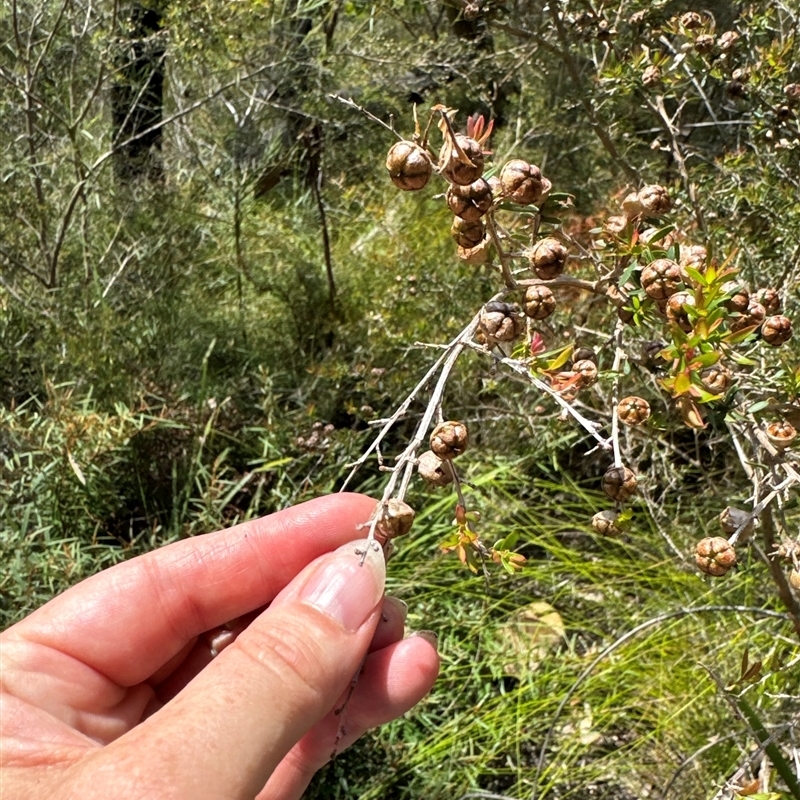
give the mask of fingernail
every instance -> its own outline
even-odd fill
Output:
[[[300,600],[316,608],[337,622],[347,631],[354,632],[364,624],[382,598],[385,580],[385,563],[382,549],[374,541],[358,540],[340,548],[328,557],[311,576],[301,591]]]
[[[418,637],[423,639],[433,646],[438,653],[438,636],[435,632],[428,630],[414,631],[410,636],[414,637]]]
[[[408,615],[408,606],[406,602],[399,598],[387,595],[384,599],[384,602],[395,607],[405,623]]]

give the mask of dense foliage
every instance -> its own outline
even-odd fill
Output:
[[[413,197],[396,192],[383,169],[387,149],[397,139],[371,116],[411,136],[415,103],[422,123],[435,103],[494,119],[493,163],[520,156],[538,164],[568,201],[559,224],[583,242],[642,184],[664,184],[674,199],[674,225],[734,264],[748,283],[778,288],[788,316],[796,314],[800,243],[797,10],[790,4],[622,2],[475,0],[221,2],[48,0],[14,4],[2,19],[0,192],[0,605],[8,625],[72,583],[123,558],[336,489],[370,438],[370,422],[391,413],[436,357],[432,345],[452,340],[495,290],[496,274],[456,260],[448,231],[452,215],[432,186]],[[711,797],[727,782],[800,796],[780,765],[796,763],[797,637],[756,550],[742,552],[736,572],[713,584],[697,574],[689,552],[701,534],[715,535],[719,509],[752,501],[752,486],[722,423],[692,431],[675,412],[636,446],[644,479],[628,530],[619,539],[602,539],[590,531],[605,463],[586,456],[591,440],[534,389],[507,380],[475,354],[466,353],[447,387],[447,413],[468,421],[473,439],[464,472],[488,540],[516,531],[528,563],[521,574],[473,577],[439,549],[452,530],[453,497],[414,484],[410,498],[419,518],[390,569],[390,590],[410,602],[409,626],[439,630],[445,669],[436,690],[414,715],[372,736],[330,766],[310,793],[320,797],[456,797],[480,790],[510,797]],[[790,342],[770,373],[754,371],[792,409],[798,398],[796,343]],[[608,312],[579,300],[560,315],[555,335],[608,330]],[[415,405],[385,443],[386,455],[401,446],[423,406]],[[370,463],[351,487],[380,494],[382,474]],[[787,496],[776,522],[796,536],[796,498]],[[587,401],[602,415],[601,397]]]

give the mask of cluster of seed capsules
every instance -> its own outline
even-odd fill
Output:
[[[386,165],[394,185],[407,192],[424,188],[434,173],[442,175],[449,183],[444,199],[455,217],[450,231],[456,243],[458,257],[469,264],[487,263],[497,239],[490,236],[491,214],[503,201],[540,207],[553,187],[537,166],[517,158],[504,163],[497,175],[484,179],[485,156],[483,146],[492,128],[483,131],[483,120],[471,121],[466,135],[444,128],[445,140],[437,161],[418,142],[397,141],[388,153]],[[665,234],[651,223],[670,211],[672,203],[667,189],[654,183],[629,194],[622,202],[622,213],[607,219],[601,235],[607,242],[624,245],[639,241],[649,246],[638,258],[640,262],[622,283],[619,273],[595,286],[613,304],[622,323],[637,324],[646,316],[690,336],[705,314],[695,312],[709,298],[708,286],[699,279],[713,262],[705,246],[677,242],[674,234]],[[527,283],[522,304],[497,301],[486,303],[480,311],[477,340],[490,348],[516,342],[530,326],[554,314],[558,302],[551,286],[564,272],[571,254],[562,239],[546,235],[523,252],[536,279]],[[716,328],[732,335],[753,333],[768,345],[781,346],[792,336],[792,322],[780,312],[780,299],[775,289],[762,289],[752,294],[741,280],[728,280],[716,291],[723,316]],[[708,575],[723,576],[736,562],[735,541],[747,541],[741,532],[753,524],[736,516],[747,513],[727,508],[720,516],[723,532],[732,538],[708,537],[698,543],[695,554],[698,567]],[[542,373],[559,396],[569,402],[598,379],[598,357],[592,349],[577,347],[559,369]],[[618,462],[606,470],[601,482],[602,491],[615,503],[615,509],[599,511],[592,519],[592,528],[601,535],[620,534],[620,507],[637,493],[637,474]],[[446,486],[454,480],[449,460],[459,453],[442,444],[442,433],[463,432],[464,448],[468,437],[463,423],[450,421],[438,426],[431,439],[431,449],[418,458],[418,471],[431,485]],[[698,390],[719,398],[734,384],[734,374],[722,358],[690,375]],[[626,426],[644,426],[651,414],[646,399],[632,394],[618,402],[616,416]],[[798,433],[788,421],[779,420],[766,426],[766,436],[778,451],[787,448]],[[678,393],[665,382],[663,387],[679,400]],[[732,513],[739,523],[729,531]],[[800,584],[797,568],[791,573]]]

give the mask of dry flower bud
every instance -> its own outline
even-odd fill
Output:
[[[568,255],[567,249],[561,241],[552,237],[547,237],[536,243],[527,254],[531,264],[538,277],[543,280],[550,280],[556,278],[563,272]]]
[[[665,300],[678,291],[683,278],[682,270],[677,263],[669,259],[662,258],[654,260],[643,269],[641,275],[641,285],[647,295],[656,300]]]
[[[483,222],[480,219],[469,221],[456,216],[451,227],[451,235],[459,246],[468,249],[474,248],[481,244],[485,234],[485,230]]]
[[[713,36],[708,34],[699,34],[694,41],[694,49],[701,55],[710,53],[713,50],[715,41]]]
[[[650,65],[642,72],[642,84],[647,88],[652,88],[658,86],[661,80],[661,71],[659,67],[655,65]]]
[[[459,245],[457,248],[457,257],[465,263],[476,265],[485,264],[489,259],[489,255],[491,247],[491,238],[485,237],[477,246],[470,248],[466,248]]]
[[[671,200],[665,187],[658,185],[647,185],[638,191],[638,199],[645,216],[659,217],[669,211],[671,207]]]
[[[446,193],[446,203],[455,216],[470,221],[477,220],[487,212],[491,206],[493,201],[491,189],[488,182],[482,178],[468,185],[464,186],[456,184],[451,184]]]
[[[443,460],[450,460],[460,455],[467,449],[469,440],[467,428],[461,421],[445,421],[436,426],[430,436],[430,446],[432,451]]]
[[[732,374],[728,368],[721,364],[718,364],[707,368],[700,373],[700,378],[705,389],[713,394],[724,394],[730,386],[733,378]]]
[[[650,417],[650,407],[647,401],[640,397],[636,396],[628,396],[620,401],[617,407],[618,418],[625,424],[633,426],[637,426],[642,424]]]
[[[484,165],[484,157],[481,146],[476,140],[463,134],[455,134],[455,144],[448,139],[443,146],[440,152],[439,161],[442,173],[449,182],[465,186],[473,183],[482,176]],[[455,145],[459,147],[463,154],[470,163],[464,160]]]
[[[398,188],[407,191],[413,191],[421,189],[428,183],[433,169],[430,159],[427,154],[420,146],[408,141],[401,141],[394,144],[389,150],[386,161],[386,167],[393,182]]]
[[[385,503],[375,531],[376,539],[382,544],[389,540],[408,534],[412,526],[415,516],[414,510],[405,502],[396,498],[392,498]]]
[[[724,537],[706,537],[697,544],[695,551],[695,561],[700,570],[706,574],[716,577],[724,576],[736,563],[736,555],[734,547]]]
[[[775,421],[767,425],[766,431],[766,435],[771,444],[778,450],[781,451],[790,446],[797,435],[797,432],[793,425],[787,421]]]
[[[500,179],[503,195],[518,204],[522,205],[539,204],[551,187],[550,182],[543,178],[539,167],[530,164],[523,160],[515,159],[506,163],[501,170]]]
[[[487,338],[487,342],[491,343],[512,341],[518,337],[524,329],[524,324],[519,307],[515,304],[511,304],[498,301],[491,301],[484,306],[480,313],[479,320],[479,326]]]
[[[593,360],[586,359],[573,362],[572,371],[578,375],[578,382],[581,388],[584,388],[593,385],[597,379],[598,372],[598,368]]]
[[[622,503],[628,500],[635,494],[638,482],[634,473],[628,468],[621,466],[611,466],[605,472],[602,479],[601,486],[606,495],[613,500]]]
[[[693,328],[693,324],[684,306],[695,306],[695,298],[691,293],[684,291],[679,291],[670,296],[666,302],[666,317],[669,322],[677,325],[685,332],[690,332]]]
[[[600,535],[605,536],[611,536],[618,535],[622,532],[617,523],[619,515],[616,511],[610,510],[604,510],[597,513],[592,517],[591,524],[593,530]]]
[[[750,327],[757,327],[763,323],[765,319],[766,313],[762,305],[754,300],[750,300],[746,311],[738,318],[731,321],[730,326],[732,331],[737,332]],[[791,323],[789,323],[789,337],[791,334]],[[785,319],[787,318],[774,317],[770,319]]]
[[[796,591],[800,591],[800,572],[794,567],[789,573],[787,580],[790,586]]]
[[[782,315],[775,315],[766,319],[763,324],[761,330],[762,339],[772,346],[780,346],[790,339],[792,335],[792,323],[788,318]]]
[[[703,26],[703,24],[701,16],[696,12],[686,12],[680,16],[680,23],[685,29],[692,30]]]
[[[544,319],[549,316],[555,311],[556,305],[556,301],[552,292],[548,287],[536,284],[528,287],[525,294],[524,301],[524,311],[527,316],[533,319],[540,320]]]
[[[717,46],[724,52],[730,51],[736,45],[740,38],[740,35],[735,31],[727,31],[722,33],[717,42]]]
[[[736,533],[741,527],[740,537],[742,541],[752,534],[754,527],[752,515],[745,511],[734,507],[727,507],[719,514],[719,523],[724,534],[729,537]]]
[[[796,540],[783,541],[772,553],[786,563],[793,564],[800,562],[800,539]]]
[[[419,456],[417,468],[420,475],[426,482],[435,486],[440,487],[447,486],[454,480],[450,462],[442,459],[433,452],[429,450],[424,452]]]

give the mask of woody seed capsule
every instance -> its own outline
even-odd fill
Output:
[[[396,498],[392,498],[386,502],[376,527],[376,537],[381,544],[396,537],[407,535],[411,529],[415,516],[414,510],[405,502]]]
[[[531,265],[540,279],[549,280],[556,278],[563,272],[568,255],[567,249],[559,240],[552,237],[548,237],[536,243],[528,254]]]
[[[491,206],[493,201],[491,189],[487,181],[480,178],[469,185],[463,186],[456,184],[450,184],[446,194],[446,201],[453,214],[465,220],[472,221],[477,220],[487,212]]]
[[[501,170],[500,178],[503,194],[514,202],[521,205],[538,204],[551,188],[550,182],[542,176],[539,167],[520,159],[515,159],[506,163]]]
[[[622,530],[618,527],[617,522],[619,515],[616,511],[610,510],[604,510],[596,513],[592,518],[591,525],[593,530],[597,533],[604,536],[611,536],[620,534]]]
[[[467,449],[469,438],[466,426],[458,421],[445,421],[436,426],[431,434],[430,441],[431,450],[442,459],[449,460],[454,458],[461,454]]]
[[[428,182],[432,173],[432,165],[430,159],[422,148],[412,142],[401,141],[396,143],[390,148],[386,161],[386,166],[392,181],[399,188],[405,191],[415,191],[424,187]]]
[[[650,407],[646,400],[637,396],[628,396],[620,401],[617,407],[617,411],[620,421],[628,425],[635,426],[643,424],[650,417]]]
[[[792,335],[792,323],[788,318],[782,315],[774,315],[765,320],[762,326],[761,334],[764,341],[773,346],[780,346],[790,339]]]
[[[648,185],[640,189],[637,196],[645,216],[657,217],[667,213],[670,209],[672,204],[668,192],[665,187],[658,185]]]
[[[606,495],[612,499],[621,503],[626,501],[632,497],[635,493],[637,488],[637,479],[634,473],[628,468],[621,466],[611,466],[606,471],[602,479],[601,486]]]
[[[766,435],[771,444],[778,450],[781,451],[789,447],[797,436],[797,432],[793,425],[787,421],[777,421],[769,424],[766,429]]]
[[[514,341],[524,330],[524,324],[519,307],[515,304],[510,304],[498,301],[493,301],[486,304],[480,312],[479,321],[479,327],[486,337],[489,343]]]
[[[541,320],[546,318],[552,314],[556,307],[556,300],[551,290],[547,287],[542,285],[537,284],[528,287],[525,294],[524,303],[524,310],[526,315],[532,319]]]
[[[469,221],[456,216],[451,227],[451,235],[459,246],[468,249],[476,247],[481,243],[484,238],[485,230],[483,222],[479,219]]]
[[[421,454],[418,460],[418,472],[425,481],[435,486],[440,487],[446,486],[453,482],[453,476],[450,462],[443,460],[432,451],[428,450]]]
[[[452,142],[448,141],[443,145],[440,154],[440,164],[443,175],[452,183],[463,185],[468,185],[478,180],[482,175],[484,166],[484,156],[480,144],[474,139],[463,134],[455,134],[455,142],[460,148],[467,161],[464,160]]]
[[[656,300],[665,300],[677,291],[682,280],[682,272],[678,264],[669,259],[662,258],[654,260],[643,269],[641,275],[641,285],[647,295]]]
[[[745,511],[730,506],[723,509],[719,516],[719,521],[721,529],[726,536],[731,536],[741,528],[740,537],[743,541],[752,534],[754,527],[752,515]]]
[[[697,565],[702,572],[715,577],[720,577],[726,574],[736,563],[736,555],[734,547],[724,537],[706,537],[699,542],[695,549],[695,560]]]

